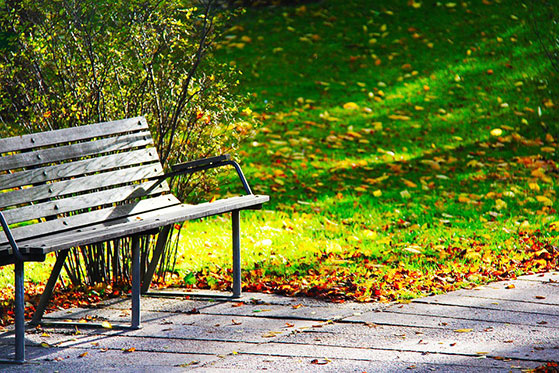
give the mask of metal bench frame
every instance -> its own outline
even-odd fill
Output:
[[[232,216],[232,236],[233,276],[232,297],[240,297],[241,293],[240,215],[240,209],[258,209],[269,200],[269,196],[254,196],[239,165],[226,154],[219,156],[192,161],[173,166],[171,172],[166,174],[160,172],[150,179],[163,184],[167,178],[183,174],[189,174],[217,167],[230,166],[234,167],[244,188],[245,196],[215,201],[218,203],[191,206],[175,205],[163,207],[160,218],[147,217],[135,223],[126,221],[122,226],[130,231],[121,235],[114,231],[110,237],[99,232],[98,236],[89,234],[87,244],[103,242],[117,238],[132,237],[132,307],[130,328],[135,329],[140,328],[140,295],[148,290],[156,267],[162,254],[164,246],[164,239],[158,241],[142,283],[141,278],[139,237],[146,235],[160,234],[159,238],[166,237],[171,225],[175,222],[229,212]],[[20,245],[3,212],[0,210],[0,222],[7,241],[0,244],[0,248],[11,248],[11,256],[3,253],[1,265],[14,264],[15,278],[15,359],[2,362],[17,363],[25,363],[24,280],[24,262],[29,261],[44,261],[48,252],[58,252],[57,259],[35,312],[31,321],[32,326],[39,324],[50,299],[64,263],[71,247],[81,246],[64,244],[59,248],[54,244],[46,249],[30,245]],[[106,126],[131,122],[136,122],[144,129],[148,127],[144,118],[138,117],[120,121],[95,124],[93,130]],[[0,139],[0,144],[11,140],[18,141],[22,138]],[[9,189],[10,185],[0,184],[0,190]],[[64,219],[64,214],[57,215],[49,219]],[[81,234],[81,229],[68,231],[70,233]],[[50,131],[60,135],[67,130]],[[157,164],[158,159],[156,155],[154,159],[151,164]],[[56,160],[48,162],[49,165],[56,164]],[[35,237],[30,237],[31,242],[37,241]],[[156,208],[149,213],[159,213]],[[92,225],[106,224],[101,221]],[[64,181],[74,180],[71,176]],[[150,135],[146,142],[152,142]],[[26,136],[34,143],[33,137]],[[147,193],[142,198],[150,198]],[[98,154],[90,153],[87,155],[94,156]],[[54,196],[51,201],[57,200]]]

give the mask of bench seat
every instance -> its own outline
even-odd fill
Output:
[[[195,205],[181,204],[173,195],[165,195],[131,204],[126,204],[113,208],[108,208],[84,214],[68,217],[62,220],[46,221],[42,229],[49,229],[48,233],[35,235],[29,239],[28,230],[38,230],[36,226],[25,226],[11,229],[22,254],[30,256],[38,261],[42,261],[45,254],[70,248],[88,245],[151,231],[160,227],[190,220],[198,219],[235,210],[252,209],[257,209],[270,199],[266,196],[254,195],[238,196]],[[4,239],[0,246],[0,265],[13,264],[14,260],[11,245]],[[17,239],[21,236],[28,237],[22,241]]]

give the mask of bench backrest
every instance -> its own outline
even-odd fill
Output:
[[[10,224],[18,223],[25,226],[13,229],[16,240],[60,230],[69,229],[96,219],[105,219],[108,215],[117,217],[125,213],[117,208],[124,203],[137,203],[147,196],[154,197],[169,191],[168,185],[158,177],[164,173],[145,118],[134,118],[38,133],[16,137],[0,139],[0,209]],[[0,243],[6,242],[4,235],[0,235]]]

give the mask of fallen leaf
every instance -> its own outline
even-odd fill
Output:
[[[78,356],[81,358],[86,357],[88,354],[88,352],[84,352]]]
[[[473,329],[457,329],[455,330],[454,331],[454,332],[461,333],[468,333],[473,331]]]
[[[502,135],[503,131],[499,128],[496,128],[490,131],[491,135],[497,137]]]
[[[320,365],[325,365],[332,361],[328,359],[313,359],[312,361],[311,359],[311,364]]]
[[[356,103],[352,102],[348,102],[343,105],[344,110],[345,109],[353,110],[355,109],[359,109],[359,107]]]

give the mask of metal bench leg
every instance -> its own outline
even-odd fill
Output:
[[[132,317],[131,324],[132,328],[136,329],[140,328],[140,276],[141,278],[140,269],[140,259],[139,236],[135,234],[132,238],[132,305]]]
[[[41,296],[38,304],[29,325],[38,325],[41,321],[47,306],[52,296],[53,290],[59,277],[61,270],[70,250],[65,250],[58,253],[57,259],[54,266],[44,290]]]
[[[20,363],[25,363],[25,321],[24,316],[25,312],[24,305],[24,262],[20,260],[16,260],[15,265],[15,362]]]
[[[233,257],[233,297],[237,298],[241,296],[241,266],[240,243],[240,211],[235,209],[232,213],[232,219]]]
[[[165,226],[159,233],[156,244],[151,261],[148,266],[147,270],[144,276],[141,287],[141,293],[144,294],[148,292],[151,283],[156,269],[159,263],[167,241],[169,234],[171,226]]]

